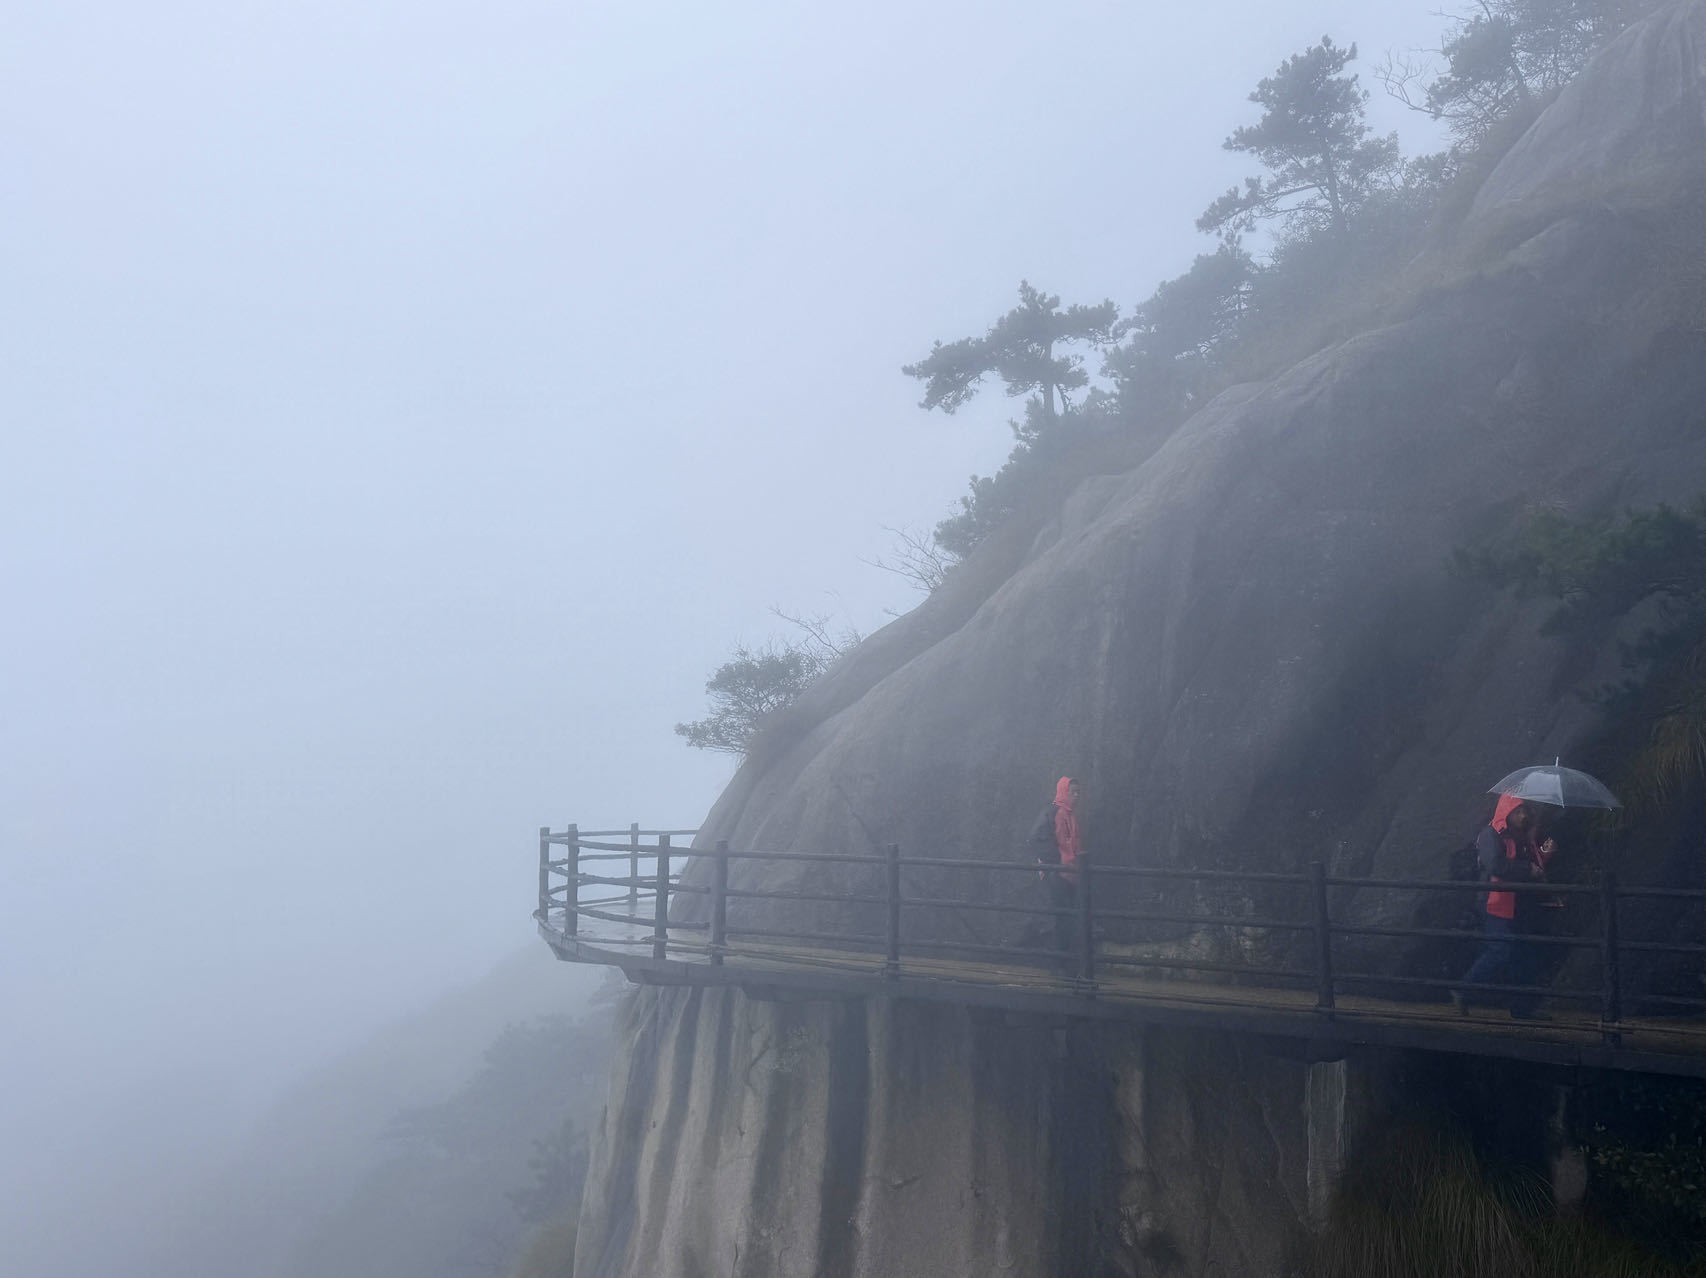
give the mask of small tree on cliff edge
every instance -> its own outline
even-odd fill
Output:
[[[1513,112],[1533,111],[1575,75],[1602,44],[1659,5],[1660,0],[1476,0],[1474,6],[1454,17],[1440,48],[1432,51],[1444,59],[1444,68],[1429,82],[1430,59],[1420,52],[1402,56],[1391,53],[1376,73],[1394,99],[1448,124],[1457,140],[1470,146],[1479,145],[1499,121]]]
[[[903,367],[902,372],[926,383],[921,407],[951,414],[974,396],[984,377],[992,373],[1002,379],[1008,396],[1028,395],[1023,422],[1011,422],[1018,443],[997,477],[971,477],[970,495],[961,498],[961,510],[938,525],[930,540],[931,551],[945,553],[944,564],[964,557],[1009,513],[1017,476],[1039,441],[1052,435],[1052,426],[1072,411],[1071,393],[1089,385],[1081,354],[1060,352],[1060,346],[1077,343],[1100,347],[1113,341],[1119,310],[1111,300],[1061,309],[1059,295],[1046,295],[1022,280],[1019,306],[997,319],[983,336],[935,343],[927,358]]]
[[[773,614],[793,626],[802,636],[796,640],[772,640],[761,646],[737,645],[731,658],[717,668],[705,685],[710,698],[710,713],[703,719],[674,726],[691,747],[745,756],[766,715],[794,703],[832,664],[862,640],[859,631],[847,625],[835,630],[830,616],[797,614],[773,607]]]
[[[1059,295],[1046,295],[1022,280],[1019,305],[996,321],[982,337],[969,337],[945,344],[937,340],[926,359],[902,367],[903,374],[926,382],[922,407],[952,414],[974,395],[984,376],[993,373],[1001,378],[1009,396],[1036,394],[1044,427],[1061,412],[1070,407],[1069,394],[1088,385],[1082,355],[1057,353],[1057,347],[1078,342],[1098,346],[1111,342],[1119,311],[1108,299],[1094,306],[1075,305],[1061,311]]]
[[[1344,233],[1362,205],[1379,185],[1395,178],[1401,163],[1396,134],[1372,139],[1364,116],[1368,93],[1358,87],[1356,75],[1341,74],[1356,55],[1356,46],[1339,47],[1327,36],[1318,44],[1285,60],[1273,75],[1261,81],[1249,99],[1265,109],[1256,125],[1240,127],[1222,143],[1227,150],[1255,155],[1269,171],[1265,177],[1249,177],[1242,190],[1235,186],[1213,202],[1198,220],[1199,230],[1221,233],[1252,229],[1257,222],[1278,220],[1287,231]]]
[[[745,756],[764,716],[794,702],[826,668],[827,658],[805,646],[771,642],[759,648],[737,645],[731,659],[717,668],[705,685],[710,701],[710,713],[700,720],[675,725],[675,730],[691,747]]]

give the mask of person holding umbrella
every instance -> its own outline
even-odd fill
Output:
[[[1491,821],[1476,838],[1477,860],[1482,877],[1491,884],[1541,883],[1556,849],[1553,839],[1541,837],[1540,805],[1561,808],[1573,806],[1610,808],[1622,806],[1606,787],[1587,773],[1562,767],[1556,764],[1522,769],[1501,780],[1490,792],[1500,795]],[[1535,942],[1522,938],[1536,931],[1534,911],[1539,895],[1494,889],[1487,891],[1484,901],[1483,938],[1479,954],[1463,978],[1466,986],[1482,983],[1533,985],[1539,977]],[[1538,1011],[1539,995],[1513,994],[1508,1003],[1510,1015],[1517,1019],[1547,1019]],[[1450,996],[1460,1014],[1468,1014],[1473,989],[1453,989]]]
[[[1463,978],[1467,985],[1486,983],[1529,985],[1535,980],[1534,944],[1520,937],[1533,931],[1533,894],[1494,890],[1485,893],[1481,945],[1477,957]],[[1500,797],[1491,821],[1476,836],[1476,851],[1481,877],[1490,884],[1539,882],[1544,879],[1545,870],[1555,849],[1552,839],[1538,841],[1536,813],[1529,803],[1512,795]],[[1519,993],[1510,997],[1509,1014],[1516,1019],[1539,1019],[1538,996]],[[1451,998],[1460,1014],[1467,1014],[1472,990],[1454,989]]]

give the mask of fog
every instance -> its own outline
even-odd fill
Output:
[[[1194,217],[1252,165],[1219,149],[1259,77],[1325,31],[1372,54],[1434,41],[1432,6],[1249,0],[1177,9],[1113,3],[808,6],[620,3],[66,3],[14,7],[0,54],[0,181],[4,190],[0,612],[0,992],[6,1272],[87,1273],[75,1229],[93,1162],[148,1170],[125,1181],[139,1196],[222,1149],[291,1079],[532,942],[533,832],[545,822],[696,824],[731,771],[726,759],[686,750],[671,725],[702,712],[704,678],[737,641],[775,632],[774,604],[872,629],[917,597],[867,561],[888,551],[887,526],[927,527],[1008,452],[1010,403],[993,394],[952,419],[923,413],[900,365],[1006,311],[1022,276],[1070,301],[1136,301],[1210,247]],[[1376,95],[1373,121],[1425,146],[1429,130]]]

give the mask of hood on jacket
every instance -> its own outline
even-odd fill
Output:
[[[1506,835],[1508,816],[1525,801],[1515,795],[1501,795],[1495,808],[1493,816],[1489,824],[1500,835]]]
[[[1057,807],[1072,811],[1074,806],[1073,799],[1070,791],[1075,779],[1068,777],[1062,777],[1058,780],[1054,801]]]

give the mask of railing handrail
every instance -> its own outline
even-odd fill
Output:
[[[560,916],[564,939],[575,938],[580,917],[624,924],[650,924],[653,959],[669,962],[672,943],[719,966],[731,951],[730,936],[799,940],[863,947],[882,953],[885,974],[900,975],[906,950],[1072,958],[1074,988],[1094,994],[1098,962],[1117,967],[1236,973],[1273,980],[1316,980],[1318,1012],[1331,1018],[1340,986],[1372,984],[1599,1000],[1605,1040],[1616,1045],[1623,1013],[1623,961],[1630,954],[1706,955],[1706,945],[1622,938],[1619,907],[1627,900],[1706,901],[1706,890],[1648,885],[1623,886],[1610,868],[1588,883],[1493,883],[1477,880],[1332,875],[1317,861],[1305,872],[1110,865],[1085,855],[1073,866],[1025,860],[903,855],[894,843],[874,853],[732,848],[725,839],[703,849],[678,846],[673,839],[698,836],[695,830],[649,830],[635,823],[625,830],[540,829],[539,921],[548,928]],[[1487,983],[1395,973],[1336,971],[1336,939],[1474,940],[1479,932],[1470,928],[1403,926],[1333,917],[1333,902],[1348,893],[1438,891],[1598,898],[1592,931],[1560,936],[1530,931],[1508,934],[1509,939],[1560,949],[1599,949],[1600,988],[1589,991]],[[1237,964],[1174,954],[1101,953],[1096,938],[1097,923],[1240,929],[1250,932],[1313,934],[1314,961],[1311,969]],[[1308,888],[1307,902],[1295,918],[1269,900],[1260,914],[1149,911],[1097,906],[1091,884],[1152,881],[1237,887]],[[1049,920],[1074,932],[1071,954],[1056,948],[991,946],[976,940],[904,939],[907,910],[965,910]],[[1071,908],[905,892],[904,873],[909,870],[987,872],[1065,876],[1075,885]],[[729,901],[840,903],[856,909],[886,908],[884,924],[870,932],[803,931],[730,925]],[[822,892],[728,886],[731,862],[852,865],[880,868],[879,887]],[[707,916],[680,921],[669,918],[670,897],[679,893],[709,903]],[[587,873],[581,861],[629,860],[627,876]],[[712,872],[687,886],[678,867],[682,861],[707,861]],[[628,888],[626,898],[605,894],[593,903],[580,901],[581,887]],[[1652,995],[1668,1005],[1706,1009],[1706,998]],[[657,861],[654,874],[640,874],[642,858]],[[709,937],[688,942],[671,931]],[[623,843],[601,841],[601,837],[626,835]],[[1265,903],[1252,897],[1246,905],[1254,910]],[[651,910],[641,915],[642,892]]]
[[[1556,896],[1602,894],[1596,883],[1548,882],[1491,882],[1477,879],[1424,879],[1325,875],[1328,887],[1481,892],[1491,891]],[[1307,885],[1313,880],[1306,872],[1228,870],[1193,867],[1109,865],[1095,859],[1095,874],[1103,877],[1237,883]],[[725,847],[693,848],[670,844],[670,852],[692,859],[725,859],[767,862],[838,863],[883,866],[887,859],[883,853],[850,853]],[[903,868],[1035,873],[1071,873],[1073,868],[1047,862],[917,856],[903,858]],[[1619,898],[1706,900],[1706,889],[1619,884],[1616,890]],[[632,844],[594,842],[593,835],[630,834],[627,830],[579,831],[579,848],[617,854],[631,853]],[[643,837],[697,835],[697,830],[639,830],[634,832]],[[552,844],[564,843],[567,833],[551,833]],[[654,845],[640,845],[641,854],[657,850]],[[588,860],[619,859],[613,856],[583,858]]]

